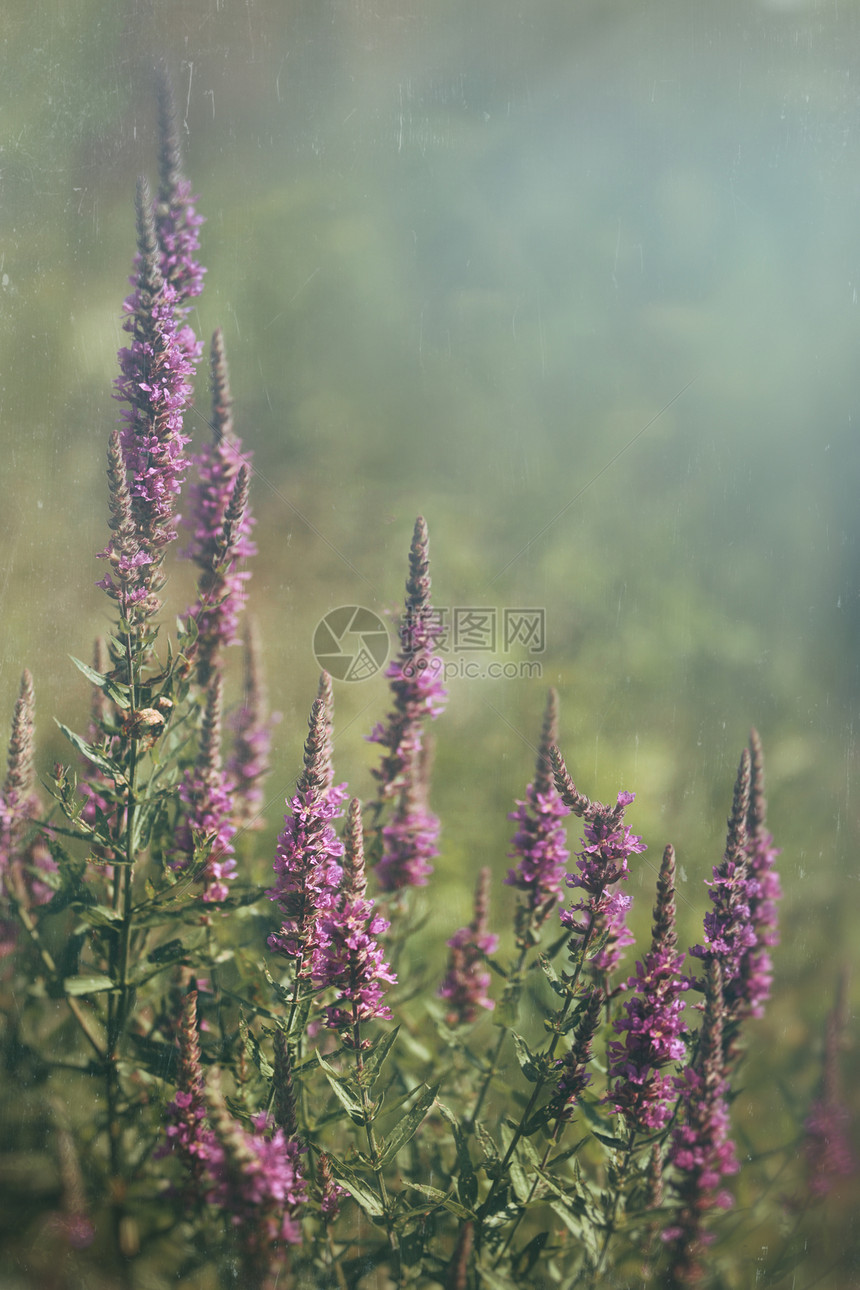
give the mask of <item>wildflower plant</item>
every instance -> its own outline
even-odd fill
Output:
[[[0,970],[5,1070],[34,1063],[50,1096],[73,1080],[69,1110],[53,1119],[59,1181],[40,1205],[46,1238],[87,1268],[100,1262],[115,1285],[413,1287],[507,1290],[519,1285],[706,1284],[712,1276],[703,1254],[717,1238],[739,1167],[731,1116],[746,1041],[771,992],[779,887],[765,807],[761,743],[755,731],[741,759],[723,859],[713,869],[701,944],[678,950],[674,848],[664,847],[649,945],[624,968],[632,874],[649,881],[631,790],[604,804],[577,788],[559,746],[558,695],[549,693],[532,779],[513,808],[509,855],[481,855],[471,922],[447,933],[419,991],[405,943],[415,926],[410,891],[429,887],[443,840],[429,804],[429,723],[442,715],[441,620],[431,601],[428,524],[419,517],[410,544],[400,650],[388,669],[390,709],[368,737],[381,751],[374,799],[362,804],[335,770],[334,685],[324,672],[311,705],[302,763],[272,855],[261,856],[258,839],[272,737],[256,626],[249,620],[252,462],[234,427],[222,334],[211,340],[211,440],[188,451],[192,380],[201,348],[188,323],[189,302],[202,291],[196,203],[184,174],[167,81],[160,80],[161,177],[155,201],[142,181],[136,194],[137,245],[116,389],[122,418],[108,440],[108,529],[101,586],[112,605],[111,632],[77,668],[92,690],[87,735],[62,725],[70,757],[48,777],[52,806],[35,786],[35,688],[26,670],[14,711],[0,805]],[[818,1195],[853,1166],[837,1082],[834,1019],[823,1090],[808,1117],[810,1189]],[[185,556],[198,571],[197,596],[169,640],[163,614],[168,554],[180,530],[177,506],[187,478]],[[230,652],[245,642],[243,699],[230,708]],[[499,913],[507,894],[515,904],[510,928]]]

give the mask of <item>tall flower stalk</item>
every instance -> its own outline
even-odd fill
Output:
[[[212,414],[212,441],[192,457],[197,475],[190,489],[192,539],[185,553],[200,569],[197,600],[189,612],[197,627],[196,650],[197,678],[204,686],[217,668],[223,647],[239,643],[238,624],[247,599],[247,581],[251,575],[242,563],[257,552],[250,535],[254,524],[248,505],[250,457],[233,431],[232,403],[223,337],[220,329],[214,333],[211,348]]]
[[[387,893],[426,884],[437,852],[439,821],[428,809],[429,756],[424,723],[442,713],[447,695],[441,683],[441,659],[438,650],[442,627],[431,603],[431,582],[429,572],[429,540],[426,522],[421,516],[416,520],[409,558],[409,566],[399,654],[386,670],[395,705],[384,723],[378,723],[368,739],[384,748],[381,766],[372,772],[378,783],[378,794],[373,810],[374,829],[377,833],[375,875],[380,888]],[[386,824],[380,823],[386,805],[394,806]]]
[[[674,1172],[671,1186],[675,1201],[675,1218],[661,1233],[669,1248],[669,1268],[665,1284],[669,1290],[697,1284],[703,1277],[702,1252],[714,1238],[706,1225],[709,1211],[730,1208],[734,1200],[723,1184],[723,1180],[739,1171],[739,1163],[729,1129],[728,1090],[727,1070],[723,1053],[723,1025],[725,1018],[720,961],[713,957],[708,964],[705,1012],[696,1057],[676,1083],[681,1096],[681,1119],[674,1129],[668,1158]]]

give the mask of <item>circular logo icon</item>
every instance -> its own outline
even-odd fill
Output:
[[[371,677],[384,666],[389,653],[390,639],[386,625],[376,613],[363,606],[341,606],[329,612],[318,623],[313,636],[313,651],[318,664],[336,680],[351,682],[363,681]]]

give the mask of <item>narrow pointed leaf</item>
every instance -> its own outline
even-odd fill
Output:
[[[426,1088],[414,1106],[396,1126],[389,1136],[380,1157],[380,1165],[388,1163],[406,1143],[408,1143],[417,1131],[433,1103],[439,1088],[438,1084],[430,1088]]]
[[[368,1086],[372,1088],[396,1040],[400,1027],[398,1026],[389,1033],[382,1036],[365,1056],[363,1070]]]
[[[85,976],[75,976],[64,978],[63,988],[66,995],[73,996],[79,996],[107,991],[115,988],[115,983],[112,978],[104,975],[94,974]]]

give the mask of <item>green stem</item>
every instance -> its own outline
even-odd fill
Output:
[[[363,1078],[364,1066],[361,1047],[360,1030],[360,1023],[357,1012],[357,1004],[353,1001],[352,1041],[356,1059],[357,1080],[361,1099],[362,1114],[370,1159],[384,1216],[389,1243],[392,1253],[393,1269],[397,1285],[402,1286],[402,1271],[398,1238],[394,1229],[389,1198],[382,1168],[379,1162],[379,1152],[372,1126],[373,1120],[371,1102]]]
[[[631,1127],[629,1131],[629,1137],[614,1189],[610,1208],[606,1218],[603,1242],[595,1265],[591,1275],[591,1284],[599,1284],[598,1279],[610,1242],[615,1231],[616,1219],[621,1192],[632,1157],[636,1135],[636,1129]]]
[[[515,1150],[524,1133],[525,1127],[535,1107],[546,1082],[546,1076],[541,1076],[536,1081],[525,1109],[517,1125],[510,1143],[488,1194],[478,1210],[478,1216],[481,1220],[488,1213]],[[576,986],[584,964],[595,923],[593,912],[589,918],[589,923],[578,958],[578,962],[572,977],[566,983],[568,993],[561,1010],[557,1013],[553,1026],[554,1033],[545,1057],[547,1066],[552,1062],[563,1032],[563,1025],[570,1007],[575,997]]]
[[[482,1084],[474,1107],[465,1124],[465,1133],[468,1135],[472,1133],[495,1073],[507,1033],[506,1029],[501,1027],[499,1037]],[[521,985],[522,977],[522,970],[528,950],[524,945],[521,949],[519,958],[509,978],[508,987],[512,993],[516,986]]]

